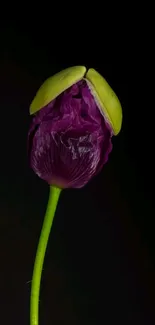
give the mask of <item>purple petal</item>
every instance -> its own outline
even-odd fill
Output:
[[[78,188],[82,187],[95,175],[99,172],[108,159],[108,155],[112,149],[111,139],[112,135],[111,129],[101,114],[93,97],[91,94],[86,82],[82,80],[65,91],[45,107],[40,110],[33,119],[29,134],[29,141],[30,163],[32,168],[38,176],[45,180],[50,184],[63,188],[71,187]]]

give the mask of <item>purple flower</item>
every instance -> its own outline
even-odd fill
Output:
[[[83,79],[66,90],[35,114],[33,118],[29,134],[29,154],[30,164],[35,173],[41,178],[46,181],[51,185],[63,188],[81,188],[94,176],[99,172],[108,159],[108,156],[112,149],[111,136],[112,138],[112,129],[106,121],[101,113],[89,88],[86,81]]]

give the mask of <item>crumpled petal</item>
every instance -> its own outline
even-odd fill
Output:
[[[108,159],[108,155],[112,149],[111,136],[112,138],[112,130],[101,114],[85,80],[81,80],[68,89],[46,106],[41,109],[33,118],[29,133],[29,155],[31,167],[38,176],[46,181],[51,185],[57,186],[61,188],[66,188],[70,187],[77,188],[83,187],[91,178],[99,172]]]

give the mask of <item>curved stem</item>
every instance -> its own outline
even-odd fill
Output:
[[[48,203],[46,212],[40,236],[36,255],[33,272],[32,282],[31,289],[30,310],[30,325],[38,325],[39,313],[39,296],[41,277],[43,264],[47,245],[49,236],[53,221],[58,201],[60,195],[61,189],[54,187],[50,187],[50,190]]]

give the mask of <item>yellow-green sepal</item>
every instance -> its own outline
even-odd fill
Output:
[[[83,66],[74,66],[61,71],[53,76],[47,79],[42,85],[36,94],[30,106],[30,115],[31,115],[35,113],[48,104],[59,95],[64,91],[83,78],[86,72],[86,68]]]
[[[119,99],[105,79],[95,70],[91,68],[86,74],[86,80],[91,83],[92,90],[103,111],[103,113],[109,122],[113,130],[114,135],[116,135],[120,132],[122,124],[122,108]]]

